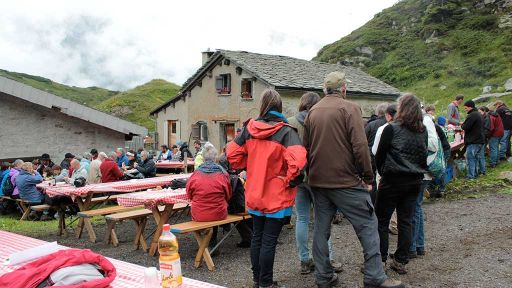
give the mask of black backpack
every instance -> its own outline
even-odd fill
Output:
[[[15,188],[15,185],[12,184],[11,180],[12,179],[8,176],[5,181],[3,188],[3,192],[2,190],[4,196],[8,196],[8,197],[12,196],[13,193]]]

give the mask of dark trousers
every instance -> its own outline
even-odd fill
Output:
[[[253,231],[252,228],[253,224],[253,220],[251,219],[247,219],[242,221],[236,226],[236,228],[241,238],[241,242],[248,243],[252,242],[252,235]]]
[[[253,223],[253,233],[251,245],[251,259],[253,274],[253,280],[261,287],[270,287],[273,283],[273,269],[276,247],[279,235],[282,229],[284,221],[283,219],[265,217],[252,215]]]
[[[378,227],[380,242],[380,249],[383,262],[387,261],[389,241],[388,237],[389,222],[395,208],[397,212],[398,228],[398,239],[397,248],[394,256],[397,261],[404,264],[408,263],[408,253],[412,238],[412,221],[415,211],[416,200],[420,190],[421,184],[421,179],[415,183],[409,183],[405,184],[397,183],[389,183],[384,176],[380,183],[377,195],[377,199],[375,208],[378,221]]]

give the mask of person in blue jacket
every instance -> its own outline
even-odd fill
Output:
[[[127,166],[129,166],[129,160],[127,156],[125,155],[124,151],[125,150],[121,148],[117,148],[116,151],[117,156],[117,160],[116,161],[118,166],[121,168],[123,163]]]
[[[36,171],[34,169],[32,163],[28,162],[24,162],[21,167],[20,174],[16,178],[16,185],[18,189],[19,193],[21,199],[33,203],[44,203],[44,195],[36,188],[36,184],[40,184],[43,180],[42,176]]]
[[[172,160],[173,156],[172,150],[168,149],[167,145],[161,145],[161,151],[157,159],[158,160]]]
[[[8,176],[10,172],[10,165],[8,162],[4,162],[1,164],[0,175],[0,196],[4,196],[3,191],[4,184],[7,180]]]

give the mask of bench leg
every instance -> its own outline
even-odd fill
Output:
[[[200,267],[202,259],[204,258],[206,264],[209,270],[213,271],[215,267],[212,259],[209,252],[208,248],[209,242],[212,236],[213,232],[213,228],[209,228],[204,230],[194,232],[194,235],[199,246],[198,251],[196,255],[194,265],[196,268]]]
[[[86,229],[89,236],[90,241],[93,243],[97,242],[96,241],[96,235],[92,226],[91,219],[92,218],[86,217],[82,220],[84,221],[84,225]]]
[[[67,237],[68,236],[66,228],[65,217],[65,211],[62,209],[60,209],[58,210],[59,214],[59,236],[65,235],[63,236]]]
[[[119,243],[117,236],[115,232],[115,228],[116,222],[112,221],[107,221],[107,230],[105,236],[106,237],[105,241],[107,245],[111,243],[112,243],[114,247],[117,247]]]
[[[136,250],[138,250],[140,246],[145,253],[148,249],[147,243],[146,243],[144,235],[144,230],[147,222],[147,218],[143,217],[142,219],[132,219],[135,221],[137,228],[136,237],[135,235],[134,243]]]
[[[25,220],[27,219],[29,215],[31,210],[29,206],[28,206],[24,203],[23,202],[19,202],[19,206],[20,206],[23,212],[22,217],[21,216],[20,220]]]

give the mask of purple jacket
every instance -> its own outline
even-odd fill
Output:
[[[20,172],[21,171],[16,168],[12,168],[14,169],[11,169],[9,174],[9,178],[14,187],[15,187],[12,196],[17,195],[19,194],[18,187],[16,185],[16,178],[19,174]]]

